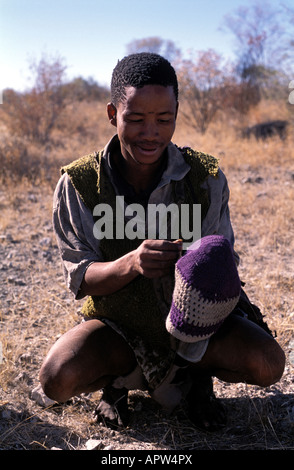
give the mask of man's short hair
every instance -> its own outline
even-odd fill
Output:
[[[131,54],[119,61],[113,71],[111,83],[111,100],[114,105],[118,105],[119,102],[123,102],[126,96],[125,91],[126,87],[130,86],[136,88],[141,88],[146,85],[160,85],[165,87],[172,86],[174,90],[176,100],[178,100],[178,83],[176,74],[174,69],[168,60],[161,56],[154,53],[143,52],[141,53]]]

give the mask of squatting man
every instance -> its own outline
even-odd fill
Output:
[[[178,84],[175,71],[169,62],[157,54],[141,53],[130,55],[119,61],[113,71],[111,86],[111,101],[107,106],[107,116],[116,133],[102,151],[79,158],[63,168],[54,196],[53,213],[54,228],[62,260],[67,286],[78,300],[84,298],[83,321],[64,334],[51,348],[41,368],[40,379],[45,395],[58,402],[64,402],[73,396],[102,389],[103,393],[95,411],[95,419],[109,426],[125,426],[129,423],[128,390],[145,390],[168,412],[175,411],[180,404],[194,425],[205,430],[215,430],[225,425],[227,413],[213,392],[212,376],[231,383],[244,382],[265,387],[277,382],[282,376],[285,363],[284,353],[266,325],[258,308],[251,303],[242,288],[238,273],[239,258],[234,248],[234,238],[228,205],[229,191],[226,178],[214,157],[190,148],[179,148],[171,142],[175,129],[178,110]],[[163,238],[96,237],[93,229],[103,215],[96,212],[101,204],[108,204],[114,212],[113,223],[116,224],[116,196],[123,197],[125,208],[135,203],[146,210],[150,204],[178,205],[179,212],[184,204],[191,209],[191,218],[195,205],[201,205],[200,240],[195,240],[185,225],[186,218],[180,217],[179,238],[171,235],[171,219],[167,216],[167,235]],[[130,220],[123,210],[125,227]]]

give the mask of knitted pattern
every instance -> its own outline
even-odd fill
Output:
[[[167,330],[175,337],[185,342],[196,342],[208,338],[215,333],[237,304],[240,295],[241,285],[231,246],[228,240],[221,236],[205,236],[198,244],[197,248],[189,251],[177,262],[175,270],[175,285],[172,304],[166,323]]]
[[[186,161],[192,165],[197,158],[200,164],[198,167],[198,172],[200,179],[205,178],[208,172],[212,176],[216,177],[218,172],[218,159],[208,154],[202,152],[196,151],[188,147],[183,147],[178,149],[184,154]]]

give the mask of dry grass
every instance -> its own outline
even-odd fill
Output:
[[[0,270],[2,292],[0,296],[0,338],[4,358],[0,367],[0,449],[48,449],[55,447],[72,450],[82,448],[89,437],[102,439],[104,448],[160,450],[167,449],[236,449],[293,449],[294,421],[293,366],[287,358],[287,368],[281,382],[265,390],[240,384],[232,385],[215,382],[216,393],[222,396],[229,409],[229,426],[222,432],[210,436],[191,427],[182,408],[176,416],[165,417],[145,392],[130,393],[130,405],[133,410],[132,425],[120,433],[90,424],[90,416],[100,393],[76,398],[66,405],[43,409],[30,399],[31,390],[38,382],[38,372],[44,356],[56,339],[78,321],[79,303],[74,302],[70,293],[66,292],[58,253],[51,224],[52,193],[58,178],[59,166],[81,155],[102,148],[113,133],[102,104],[81,103],[74,109],[68,109],[64,118],[67,124],[54,135],[54,143],[44,150],[10,137],[2,127],[0,160],[7,163],[6,171],[2,173],[2,187],[0,191],[0,256],[3,261]],[[231,192],[231,214],[236,237],[236,248],[241,257],[240,272],[248,293],[266,315],[270,327],[277,332],[278,338],[288,356],[291,351],[290,343],[293,339],[294,291],[293,253],[294,249],[293,209],[294,193],[294,147],[293,126],[286,141],[275,139],[265,142],[238,139],[238,127],[233,120],[227,125],[217,121],[203,137],[179,124],[174,140],[178,145],[190,145],[219,157],[221,166],[227,175]],[[268,118],[288,118],[289,109],[275,103],[262,103],[248,119],[248,124]],[[5,145],[17,151],[2,152]],[[29,170],[33,167],[37,170],[32,175]]]

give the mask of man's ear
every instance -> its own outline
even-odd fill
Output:
[[[116,128],[117,124],[117,120],[116,118],[117,114],[117,110],[113,103],[108,103],[107,106],[107,110],[108,118],[111,124],[115,126]]]

